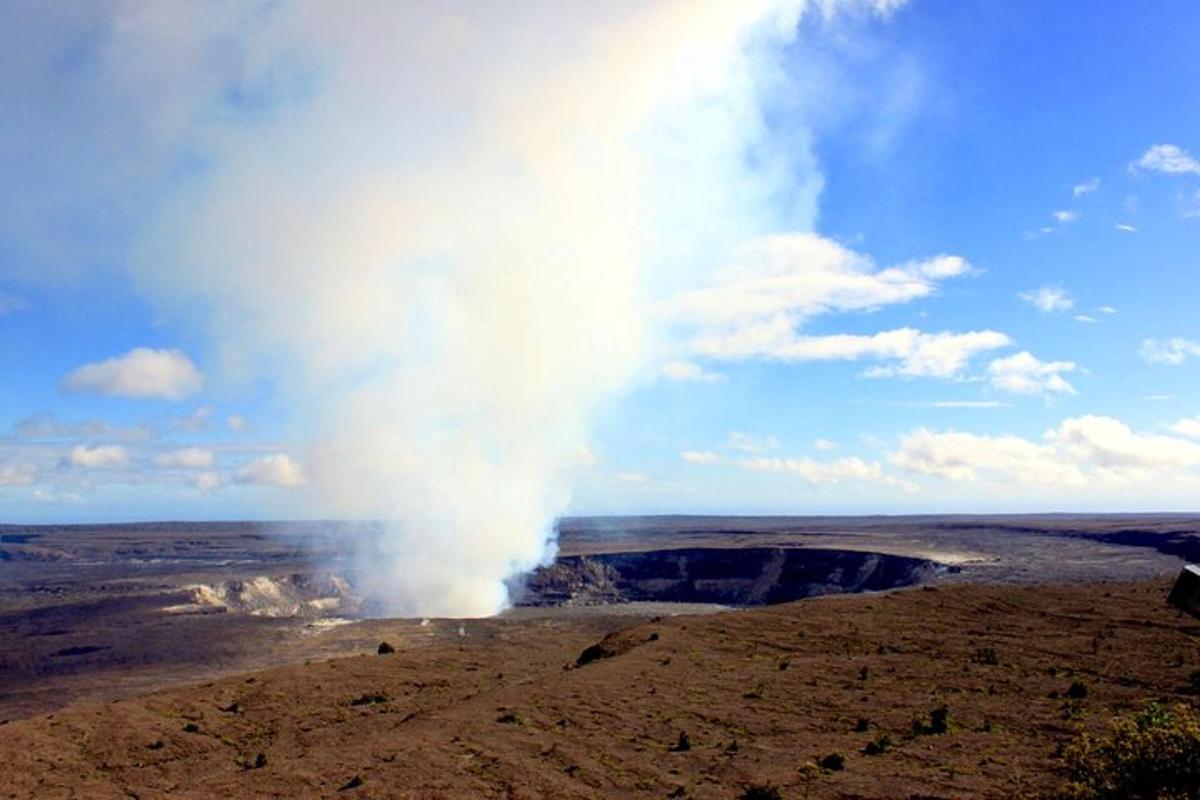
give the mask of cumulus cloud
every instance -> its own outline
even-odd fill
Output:
[[[1072,297],[1064,288],[1055,286],[1045,286],[1034,290],[1023,292],[1019,295],[1021,299],[1043,313],[1059,313],[1072,309],[1075,303]]]
[[[79,367],[64,378],[62,384],[64,389],[71,392],[83,392],[134,398],[155,398],[171,400],[181,400],[198,392],[203,385],[203,376],[191,359],[178,350],[158,350],[146,348],[137,348],[123,355]]]
[[[811,317],[824,314],[874,310],[889,305],[906,303],[935,293],[938,282],[971,272],[969,262],[951,254],[880,269],[871,258],[813,233],[795,233],[765,237],[740,248],[733,263],[717,272],[710,286],[685,292],[668,302],[668,313],[674,318],[702,330],[722,329],[721,337],[737,339],[740,331],[765,328],[793,329]]]
[[[1065,420],[1057,427],[1046,432],[1039,442],[1012,435],[984,435],[952,431],[936,432],[922,428],[904,435],[891,461],[905,470],[962,482],[985,481],[1014,483],[1078,486],[1107,481],[1131,481],[1178,477],[1181,472],[1200,466],[1200,444],[1162,435],[1135,432],[1121,421],[1110,417],[1089,415]]]
[[[99,469],[126,466],[129,462],[129,454],[125,447],[118,445],[100,445],[92,446],[80,445],[71,449],[68,458],[69,463],[76,466],[92,469]]]
[[[1073,222],[1078,219],[1078,213],[1070,210],[1057,210],[1051,213],[1055,221],[1061,224],[1065,224]]]
[[[1068,361],[1042,362],[1026,350],[1014,355],[994,360],[988,366],[986,372],[987,379],[993,387],[1002,391],[1025,395],[1076,394],[1075,388],[1062,377],[1062,373],[1075,372],[1079,366],[1074,362]]]
[[[725,380],[725,375],[711,371],[693,362],[685,360],[672,360],[662,366],[660,373],[669,380],[679,382],[715,383]]]
[[[226,419],[226,424],[229,430],[236,433],[244,431],[247,427],[248,423],[244,417],[238,414],[229,414]]]
[[[1200,439],[1200,416],[1196,417],[1182,419],[1170,426],[1170,430],[1178,434],[1192,438]]]
[[[1151,147],[1136,161],[1131,165],[1131,169],[1137,169],[1174,175],[1185,174],[1200,174],[1200,163],[1185,150],[1174,144],[1159,144]]]
[[[838,442],[823,438],[819,438],[813,441],[813,447],[819,451],[824,452],[829,452],[837,449],[841,446]]]
[[[236,483],[247,485],[258,485],[278,487],[293,487],[306,483],[306,477],[302,466],[286,454],[279,453],[261,457],[244,465],[235,472],[234,479]]]
[[[805,457],[793,458],[759,456],[742,459],[738,462],[742,469],[753,472],[785,473],[796,476],[806,483],[813,485],[835,484],[845,482],[874,482],[892,485],[901,485],[899,481],[885,473],[881,464],[877,462],[868,462],[855,456],[828,461],[821,461]]]
[[[1095,191],[1099,188],[1101,181],[1097,176],[1077,184],[1072,187],[1072,191],[1073,197],[1078,198],[1082,197]]]
[[[1183,364],[1190,357],[1200,357],[1200,343],[1181,337],[1173,337],[1163,340],[1148,338],[1142,342],[1139,353],[1142,359],[1150,363],[1175,366]]]
[[[705,450],[703,451],[689,450],[680,452],[681,459],[689,464],[703,465],[714,465],[720,463],[722,460],[720,455],[712,451]]]
[[[155,465],[166,468],[197,469],[204,469],[212,466],[214,462],[214,455],[211,450],[200,447],[186,447],[158,454],[152,459]]]

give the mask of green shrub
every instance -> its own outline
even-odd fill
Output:
[[[1106,734],[1099,736],[1084,734],[1065,750],[1065,757],[1072,776],[1064,795],[1075,800],[1200,800],[1200,715],[1185,705],[1169,707],[1151,703],[1142,711],[1116,719]]]

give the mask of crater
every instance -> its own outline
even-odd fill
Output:
[[[884,590],[920,584],[943,574],[958,572],[959,567],[925,559],[870,552],[807,548],[754,547],[746,548],[691,548],[559,557],[553,564],[535,570],[511,588],[516,606],[593,605],[635,602],[704,603],[737,606],[756,606],[787,602],[827,594]]]

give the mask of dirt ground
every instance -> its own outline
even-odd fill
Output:
[[[771,784],[786,798],[998,798],[1047,796],[1064,780],[1061,747],[1081,729],[1099,729],[1112,714],[1156,699],[1195,702],[1193,673],[1200,669],[1200,623],[1164,605],[1167,580],[1124,583],[1056,585],[946,585],[878,594],[829,597],[751,610],[644,620],[593,615],[467,622],[434,621],[441,634],[415,643],[410,622],[371,622],[368,635],[397,643],[395,654],[376,655],[372,646],[359,655],[227,677],[205,684],[110,702],[85,703],[0,726],[0,798],[394,797],[399,798],[737,798],[750,786]],[[948,710],[947,732],[929,732],[937,708]],[[835,754],[844,760],[841,770],[820,769],[816,764]],[[891,741],[879,755],[865,752],[886,737]],[[588,663],[578,667],[579,655],[593,645]]]

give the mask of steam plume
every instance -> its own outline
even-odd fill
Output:
[[[267,376],[292,400],[297,429],[314,444],[305,463],[312,514],[388,520],[388,533],[363,550],[373,594],[397,614],[491,614],[505,604],[504,579],[551,554],[553,519],[567,506],[570,471],[597,406],[643,375],[661,344],[651,324],[653,304],[755,235],[811,227],[820,183],[804,126],[780,127],[777,119],[801,119],[782,54],[793,39],[803,2],[662,0],[648,3],[276,3],[251,10],[241,5],[116,3],[108,8],[96,72],[136,126],[139,162],[116,146],[105,184],[123,179],[140,188],[137,220],[129,219],[133,278],[161,307],[208,332],[227,374]]]

